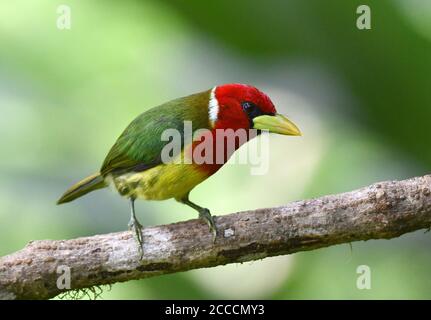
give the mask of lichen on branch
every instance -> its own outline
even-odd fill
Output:
[[[0,259],[0,299],[47,299],[69,290],[58,286],[59,268],[65,266],[70,269],[71,289],[80,289],[194,269],[247,261],[357,241],[375,239],[389,239],[420,229],[428,229],[431,225],[431,175],[406,180],[382,182],[350,192],[295,202],[279,207],[253,210],[216,217],[218,235],[215,244],[205,222],[194,220],[166,225],[145,228],[143,232],[144,254],[142,261],[131,232],[123,232],[66,240],[46,240],[30,242],[25,248]]]

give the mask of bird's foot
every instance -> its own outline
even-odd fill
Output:
[[[208,225],[209,227],[210,232],[212,233],[212,237],[213,243],[215,243],[217,235],[217,231],[214,219],[209,210],[205,208],[201,208],[203,209],[199,210],[199,218],[203,219]]]
[[[138,245],[138,251],[140,258],[141,261],[143,257],[143,240],[142,231],[143,227],[139,222],[139,221],[135,219],[131,219],[128,224],[128,226],[129,230],[133,232],[134,236],[135,239]]]

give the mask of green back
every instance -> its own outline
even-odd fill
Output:
[[[126,172],[137,171],[142,171],[158,165],[161,161],[160,157],[163,147],[170,141],[162,141],[161,136],[164,130],[172,128],[178,130],[184,139],[184,120],[192,121],[193,131],[204,128],[210,128],[208,113],[208,106],[210,91],[206,91],[185,97],[173,100],[144,112],[132,121],[118,139],[107,155],[101,169],[101,175],[105,176],[110,173],[115,174],[122,174]]]

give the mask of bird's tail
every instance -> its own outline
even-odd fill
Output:
[[[57,204],[67,203],[88,193],[92,191],[106,187],[107,185],[100,173],[96,173],[80,181],[69,188],[61,197],[57,202]]]

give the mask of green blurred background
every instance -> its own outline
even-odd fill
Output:
[[[134,117],[148,108],[174,98],[207,89],[221,83],[240,82],[254,84],[270,95],[280,111],[289,115],[302,129],[304,137],[300,139],[271,136],[269,173],[263,176],[252,176],[246,165],[229,165],[193,191],[192,198],[219,215],[239,210],[281,205],[294,200],[351,190],[380,180],[405,178],[429,173],[431,164],[430,130],[431,110],[431,1],[413,0],[348,1],[344,0],[246,1],[166,1],[14,0],[0,3],[0,256],[21,249],[29,240],[69,238],[125,230],[130,215],[127,202],[105,189],[67,205],[55,206],[56,199],[72,183],[98,169],[107,151],[124,128]],[[345,245],[247,263],[193,271],[115,285],[102,295],[104,299],[201,298],[329,299],[402,298],[431,298],[431,271],[430,234],[419,231],[396,239],[353,243],[353,251]],[[171,200],[163,202],[138,202],[137,209],[141,222],[147,226],[195,218],[195,212]],[[356,9],[361,3],[371,6],[372,30],[356,29]],[[368,264],[372,273],[372,290],[357,290],[356,267]],[[62,3],[71,6],[71,30],[59,30],[56,25],[58,16],[57,9]]]

